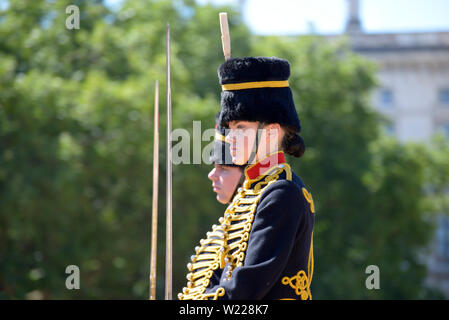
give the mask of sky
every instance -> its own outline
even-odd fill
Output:
[[[343,33],[347,16],[347,0],[248,0],[244,1],[234,0],[195,0],[200,4],[210,3],[217,5],[228,5],[239,6],[239,2],[243,2],[243,17],[245,22],[254,33],[265,35],[284,35],[309,33],[313,31],[319,34],[336,34]],[[360,15],[363,30],[368,33],[448,31],[449,31],[449,0],[360,0]]]

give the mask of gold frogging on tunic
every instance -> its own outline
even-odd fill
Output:
[[[263,192],[267,187],[278,180],[280,175],[285,171],[287,180],[292,180],[292,174],[290,166],[285,163],[272,167],[264,174],[254,179],[245,180],[243,187],[239,189],[231,204],[227,208],[223,216],[219,221],[220,225],[214,225],[211,232],[207,232],[207,238],[200,241],[200,246],[195,248],[195,255],[191,257],[192,262],[188,264],[189,273],[187,274],[188,286],[183,288],[183,292],[178,294],[179,300],[198,300],[217,299],[225,294],[225,289],[221,287],[214,293],[205,293],[206,289],[215,270],[219,268],[223,269],[228,262],[226,279],[230,279],[231,275],[235,268],[243,265],[248,240],[257,206]]]
[[[305,272],[306,271],[300,270],[295,276],[291,277],[283,277],[281,281],[283,285],[288,285],[295,290],[296,295],[297,295],[303,300],[311,299],[310,286],[309,280]]]

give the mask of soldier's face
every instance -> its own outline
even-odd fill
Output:
[[[212,182],[213,191],[217,193],[217,201],[224,204],[230,202],[240,178],[242,174],[242,169],[235,167],[215,164],[214,168],[209,173],[208,177]]]
[[[230,145],[230,153],[234,164],[241,165],[246,164],[250,157],[255,141],[256,136],[259,129],[259,122],[241,121],[232,121],[228,123],[230,130],[225,139]],[[259,143],[256,158],[252,161],[256,161],[273,152],[279,150],[280,142],[282,138],[281,128],[279,124],[275,123],[266,125],[260,130]]]
[[[258,126],[258,122],[240,121],[230,121],[229,126],[230,132],[226,136],[225,140],[230,144],[230,151],[233,163],[239,165],[245,164],[248,160],[251,153],[257,132]]]

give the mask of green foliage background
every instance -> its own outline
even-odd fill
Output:
[[[376,85],[375,66],[350,51],[344,40],[331,45],[316,37],[257,37],[245,26],[238,8],[216,7],[185,1],[128,0],[115,10],[100,1],[44,1],[2,0],[0,8],[0,299],[45,298],[50,299],[147,299],[148,293],[152,180],[154,82],[160,82],[161,129],[158,282],[158,298],[163,298],[164,265],[165,159],[165,27],[170,22],[172,42],[172,72],[173,128],[184,128],[192,132],[192,121],[201,121],[202,129],[212,128],[220,94],[216,70],[223,61],[218,20],[218,12],[228,11],[233,56],[272,55],[288,59],[292,67],[290,81],[308,150],[303,158],[288,160],[312,191],[317,211],[314,236],[315,268],[312,290],[315,299],[397,299],[440,298],[441,294],[424,286],[426,268],[420,255],[426,253],[434,231],[434,214],[449,211],[444,191],[449,181],[449,141],[437,137],[428,145],[402,144],[382,134],[383,118],[370,106],[370,94]],[[207,177],[210,164],[184,165],[173,166],[174,256],[174,294],[185,284],[186,264],[196,245],[226,208],[216,202]],[[378,265],[381,271],[381,290],[367,290],[365,268],[371,264]],[[67,290],[65,268],[73,264],[79,266],[81,273],[81,290]],[[80,30],[67,30],[65,8],[71,3],[81,8]]]

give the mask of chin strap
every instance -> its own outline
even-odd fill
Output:
[[[261,131],[264,127],[266,125],[262,122],[259,122],[255,139],[255,143],[254,143],[252,151],[248,160],[246,164],[242,165],[241,166],[243,170],[242,171],[241,176],[232,196],[230,201],[230,203],[237,193],[239,188],[243,185],[243,183],[245,180],[245,169],[250,165],[251,165],[257,154],[258,149],[260,141]]]

